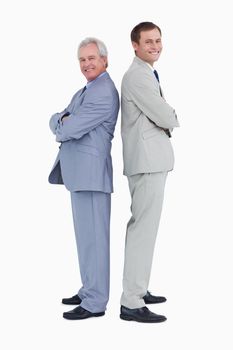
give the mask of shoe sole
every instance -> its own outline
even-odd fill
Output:
[[[166,318],[162,319],[154,320],[141,320],[133,318],[132,317],[120,314],[120,317],[122,320],[131,321],[139,322],[144,323],[158,323],[163,322],[167,320]]]
[[[153,302],[144,301],[146,305],[147,304],[157,304],[166,302],[166,300],[161,301]]]
[[[62,304],[67,305],[79,305],[82,303],[80,302],[81,303],[75,302],[66,302],[62,301]]]
[[[99,313],[93,314],[87,317],[82,318],[78,318],[74,317],[73,318],[69,316],[68,317],[63,314],[63,318],[67,319],[68,320],[81,320],[94,317],[99,317],[105,315],[105,312],[101,312],[103,313]]]

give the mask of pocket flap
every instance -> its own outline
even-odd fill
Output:
[[[154,128],[144,131],[142,134],[143,139],[146,139],[151,137],[156,136],[162,133],[161,132],[158,128],[155,128],[154,126]]]

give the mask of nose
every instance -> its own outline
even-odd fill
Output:
[[[158,47],[156,43],[154,42],[152,43],[151,41],[150,45],[150,49],[155,50],[157,50]]]
[[[161,50],[162,46],[162,44],[160,43],[155,43],[155,46],[156,50],[159,50],[157,51]]]
[[[83,68],[87,68],[88,65],[88,61],[86,60],[84,61],[83,62]]]
[[[85,62],[85,66],[83,67],[87,68],[90,67],[91,63],[92,63],[91,60],[86,60]]]

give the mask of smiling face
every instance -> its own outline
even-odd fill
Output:
[[[140,36],[139,43],[133,42],[132,43],[134,49],[137,56],[141,59],[145,61],[153,66],[153,63],[159,59],[162,50],[162,46],[161,35],[158,29],[156,28],[151,30],[145,31],[141,31]]]
[[[107,61],[107,57],[100,56],[100,54],[97,45],[93,43],[89,43],[89,44],[79,49],[79,60],[81,72],[83,73],[87,80],[87,81],[91,81],[98,77],[100,74],[106,71]]]

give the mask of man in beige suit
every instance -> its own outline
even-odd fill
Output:
[[[158,26],[150,22],[144,22],[137,25],[131,32],[131,40],[136,55],[131,65],[122,80],[122,125],[123,154],[124,162],[124,173],[128,178],[130,192],[132,200],[131,210],[132,214],[127,226],[123,283],[123,291],[121,299],[121,311],[120,318],[127,320],[132,320],[140,322],[161,322],[166,320],[165,316],[155,314],[144,305],[165,302],[166,298],[151,295],[148,291],[148,287],[153,256],[154,246],[161,214],[167,172],[173,170],[174,158],[172,146],[169,138],[174,127],[179,126],[175,111],[165,100],[160,86],[158,73],[154,70],[153,65],[159,58],[162,50],[161,31]]]

